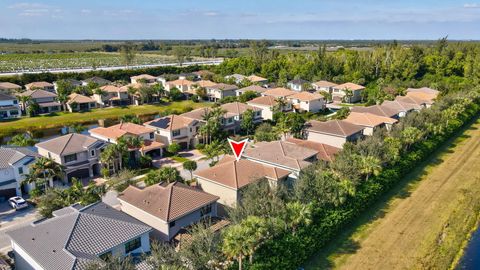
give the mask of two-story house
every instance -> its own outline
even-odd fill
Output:
[[[332,98],[335,101],[341,101],[349,103],[352,103],[357,102],[361,100],[363,91],[366,90],[364,86],[349,82],[347,83],[342,84],[334,86],[333,85]]]
[[[285,88],[279,87],[277,88],[273,88],[269,89],[261,94],[263,96],[271,96],[275,98],[280,99],[287,100],[287,97],[293,95],[297,93],[297,92]]]
[[[343,120],[332,120],[324,122],[314,120],[310,120],[306,125],[305,136],[307,140],[319,143],[327,144],[339,148],[343,148],[343,144],[347,142],[352,142],[357,140],[363,136],[364,127],[360,126],[347,122]]]
[[[22,183],[29,172],[29,169],[39,155],[27,148],[21,147],[0,147],[0,197],[7,199],[13,196],[22,196]],[[31,187],[30,185],[25,185],[25,192],[29,191]]]
[[[62,106],[59,102],[56,101],[57,95],[51,92],[39,89],[35,90],[28,90],[17,95],[20,96],[26,96],[30,97],[30,101],[25,104],[19,104],[23,110],[26,110],[30,104],[34,102],[38,104],[40,109],[38,113],[44,114],[48,113],[57,112],[61,110]]]
[[[231,96],[236,96],[236,90],[239,88],[235,85],[221,83],[212,86],[206,87],[207,91],[207,95],[210,101],[217,101],[223,98]]]
[[[254,92],[260,95],[264,92],[268,90],[267,89],[261,86],[257,85],[254,84],[254,85],[249,86],[239,89],[236,90],[236,96],[240,96],[245,93],[248,92]]]
[[[35,90],[39,89],[44,90],[50,92],[55,92],[55,88],[54,84],[48,82],[42,81],[38,82],[33,82],[25,85],[26,90]]]
[[[99,88],[103,92],[102,94],[94,93],[92,97],[96,102],[102,106],[122,106],[130,104],[130,98],[128,92],[128,90],[122,87],[118,87],[113,85],[105,85]]]
[[[222,158],[215,166],[196,171],[195,176],[201,189],[206,192],[215,195],[219,197],[218,202],[225,206],[234,207],[241,201],[241,191],[250,184],[261,179],[266,178],[269,182],[270,186],[275,186],[286,181],[290,173],[288,170],[244,159],[236,161],[235,157],[227,155]]]
[[[287,83],[287,87],[292,90],[297,92],[306,91],[310,90],[311,83],[308,81],[301,79],[294,79],[296,80],[292,80]]]
[[[177,79],[177,80],[165,82],[165,89],[168,93],[171,89],[175,88],[179,90],[179,91],[183,93],[187,93],[191,90],[194,83],[194,82],[191,81],[186,79]]]
[[[170,115],[152,120],[143,124],[147,127],[155,130],[156,141],[162,142],[163,144],[168,145],[174,142],[180,144],[184,148],[188,149],[195,144],[195,139],[200,125],[199,121],[179,115]]]
[[[155,83],[157,79],[157,77],[147,74],[143,74],[139,75],[130,77],[131,82],[132,84],[141,83]]]
[[[273,120],[273,117],[274,113],[279,112],[284,112],[291,111],[292,109],[292,105],[290,102],[286,102],[282,105],[276,97],[270,96],[261,96],[256,98],[255,98],[247,102],[248,105],[261,109],[261,115],[264,121],[265,120]]]
[[[322,91],[327,92],[331,94],[333,90],[333,86],[334,87],[338,85],[335,83],[323,80],[312,83],[312,85],[313,89],[318,92],[318,91]]]
[[[393,125],[399,120],[391,118],[377,115],[366,112],[362,113],[358,112],[351,112],[348,116],[344,121],[360,126],[364,127],[363,135],[373,135],[375,131],[379,129],[384,127],[389,131]]]
[[[77,270],[92,269],[92,265],[100,265],[109,257],[123,258],[129,255],[140,259],[142,254],[150,252],[150,234],[152,228],[134,218],[103,203],[99,202],[85,207],[77,204],[54,211],[52,218],[42,219],[25,226],[11,230],[6,233],[11,238],[11,245],[15,258],[15,269],[50,269]]]
[[[70,180],[73,177],[80,179],[87,179],[100,174],[101,167],[99,161],[100,155],[106,145],[104,142],[98,139],[87,135],[72,133],[35,144],[40,155],[54,160],[55,162],[64,166],[64,171],[66,179]]]
[[[67,109],[71,112],[78,111],[87,111],[89,110],[97,107],[97,102],[92,98],[80,94],[74,93],[73,93],[69,95],[69,99],[66,104],[67,105]]]
[[[7,82],[0,82],[0,92],[7,93],[7,94],[10,93],[10,94],[18,92],[23,88],[21,86],[13,83]]]
[[[140,189],[134,186],[129,186],[118,198],[120,202],[122,211],[154,228],[152,236],[163,241],[170,241],[181,229],[198,222],[204,219],[217,216],[217,200],[220,198],[216,196],[178,182],[174,182],[169,184],[164,183],[156,184]]]
[[[326,104],[325,100],[323,96],[319,94],[304,91],[288,96],[287,98],[292,104],[292,106],[295,112],[310,112],[315,113],[324,110]]]
[[[155,129],[149,128],[142,125],[131,123],[121,123],[116,125],[105,128],[106,127],[100,127],[89,130],[91,136],[107,142],[117,144],[119,138],[133,137],[140,138],[143,142],[141,148],[133,148],[129,149],[131,155],[134,155],[137,150],[141,155],[162,156],[165,145],[163,143],[155,141]]]
[[[18,102],[17,98],[0,92],[0,120],[4,119],[17,118],[21,116],[21,109]]]

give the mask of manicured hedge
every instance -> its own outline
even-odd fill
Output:
[[[251,265],[247,266],[247,269],[294,269],[303,264],[321,248],[325,246],[327,242],[333,239],[347,224],[351,222],[376,201],[385,193],[422,162],[428,159],[431,154],[449,139],[462,129],[462,124],[479,117],[480,107],[475,103],[467,111],[466,115],[463,115],[459,121],[452,121],[450,128],[443,136],[432,137],[419,143],[394,166],[386,167],[379,176],[372,177],[367,181],[363,182],[358,188],[355,196],[340,207],[336,209],[327,210],[317,209],[312,224],[307,227],[300,228],[296,234],[286,233],[269,240],[261,246],[255,255],[256,261]]]

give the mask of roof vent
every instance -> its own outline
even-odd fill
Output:
[[[57,251],[54,249],[53,252],[54,253]]]
[[[33,241],[36,239],[34,238],[30,239]]]

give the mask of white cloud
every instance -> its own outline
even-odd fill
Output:
[[[209,12],[204,12],[203,15],[208,16],[215,16],[220,15],[216,12],[212,11],[207,11]]]
[[[80,12],[83,14],[90,14],[92,11],[89,9],[82,9]]]
[[[33,17],[46,16],[50,15],[53,18],[59,18],[62,11],[60,8],[58,8],[38,3],[34,3],[22,2],[24,3],[19,3],[8,6],[9,10],[10,9],[18,10],[18,15],[28,17]]]
[[[26,10],[31,9],[46,8],[47,6],[43,4],[36,3],[32,3],[24,2],[22,3],[18,3],[8,6],[8,8],[13,9],[17,9]]]
[[[464,3],[464,8],[480,8],[480,4],[476,3],[466,3],[465,5]]]

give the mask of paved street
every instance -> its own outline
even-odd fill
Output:
[[[19,211],[11,210],[6,207],[7,203],[0,203],[0,253],[6,254],[10,249],[10,242],[9,238],[5,233],[6,231],[25,226],[38,219],[40,216],[34,207],[31,206],[27,209],[21,210]]]

